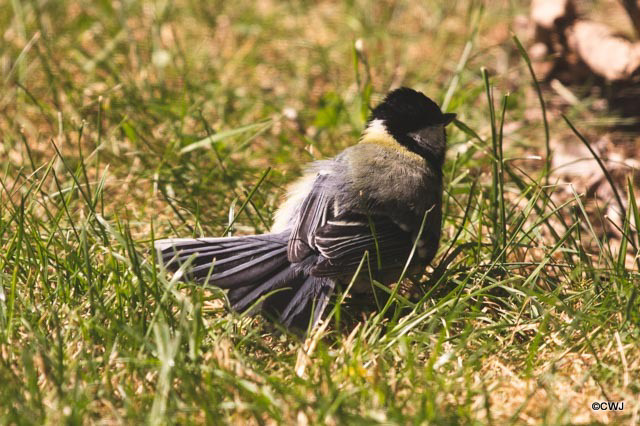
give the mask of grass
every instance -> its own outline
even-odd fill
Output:
[[[539,113],[544,93],[532,82],[528,60],[509,34],[513,17],[526,11],[527,2],[423,2],[259,2],[45,2],[16,0],[0,10],[0,85],[0,424],[114,423],[418,423],[459,424],[638,422],[640,406],[640,298],[638,294],[639,188],[631,176],[618,189],[627,208],[614,233],[601,231],[608,200],[595,202],[549,173],[549,162],[530,159],[556,140],[588,141],[603,130],[580,125],[598,116],[582,105],[563,108],[566,122],[550,109]],[[418,87],[460,115],[449,134],[443,236],[434,274],[425,275],[422,295],[409,301],[398,294],[386,315],[364,310],[343,293],[324,327],[304,343],[260,319],[226,312],[224,292],[170,280],[156,265],[151,241],[166,236],[245,234],[266,231],[285,187],[308,161],[333,155],[358,139],[369,105],[376,103],[391,85]],[[592,401],[625,401],[622,412],[592,411]]]

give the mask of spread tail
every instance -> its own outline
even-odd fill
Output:
[[[261,307],[263,314],[279,321],[285,326],[306,330],[310,319],[314,327],[326,306],[333,289],[333,282],[329,279],[310,276],[309,271],[314,259],[310,257],[297,264],[290,263],[287,258],[287,245],[289,237],[289,230],[282,233],[250,236],[222,238],[173,239],[157,240],[154,244],[163,265],[170,271],[177,272],[183,264],[190,262],[184,269],[181,279],[212,285],[228,290],[228,298],[234,310],[244,312],[263,296],[269,293],[263,301]]]

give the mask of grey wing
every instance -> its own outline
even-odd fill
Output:
[[[318,174],[310,191],[304,200],[300,208],[299,213],[289,239],[288,244],[288,258],[290,262],[295,263],[300,262],[316,251],[314,245],[314,238],[316,230],[326,222],[328,209],[332,199],[327,189],[329,175],[323,174]]]
[[[389,216],[382,214],[368,214],[350,211],[335,211],[334,204],[335,191],[331,189],[330,175],[319,173],[309,193],[302,204],[288,243],[288,257],[291,262],[301,262],[310,255],[319,256],[311,269],[312,275],[319,277],[336,277],[352,273],[355,271],[365,252],[369,252],[373,265],[381,264],[379,269],[390,269],[402,266],[407,259],[412,247],[412,237],[410,233],[402,230]]]
[[[369,264],[373,266],[375,270],[388,270],[402,267],[407,260],[413,246],[411,234],[402,230],[391,218],[379,215],[368,215],[360,213],[345,213],[327,220],[325,224],[317,229],[315,236],[315,248],[321,255],[311,271],[313,276],[335,277],[351,274],[355,272],[363,257],[365,252],[369,252]]]

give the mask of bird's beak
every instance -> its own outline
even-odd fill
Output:
[[[444,117],[444,121],[443,125],[446,126],[452,122],[456,119],[457,115],[456,113],[447,113],[443,114]]]

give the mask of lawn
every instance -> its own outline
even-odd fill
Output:
[[[516,34],[528,45],[522,26],[529,9],[527,1],[299,1],[76,1],[6,0],[0,10],[0,399],[0,424],[136,424],[140,423],[359,424],[498,424],[639,423],[640,415],[640,322],[639,271],[640,177],[630,169],[602,181],[610,196],[598,196],[582,179],[568,180],[551,160],[559,146],[591,146],[604,137],[640,147],[637,131],[614,128],[618,116],[606,109],[589,84],[565,88],[577,94],[577,102],[567,103],[548,83],[537,85]],[[329,157],[357,141],[369,111],[389,89],[403,84],[421,90],[459,118],[448,132],[443,231],[439,254],[410,296],[397,295],[385,314],[339,293],[323,328],[304,341],[261,319],[228,312],[224,291],[175,281],[157,265],[152,240],[169,237],[238,235],[267,232],[287,186],[309,161]],[[623,411],[592,410],[592,402],[624,402]]]

